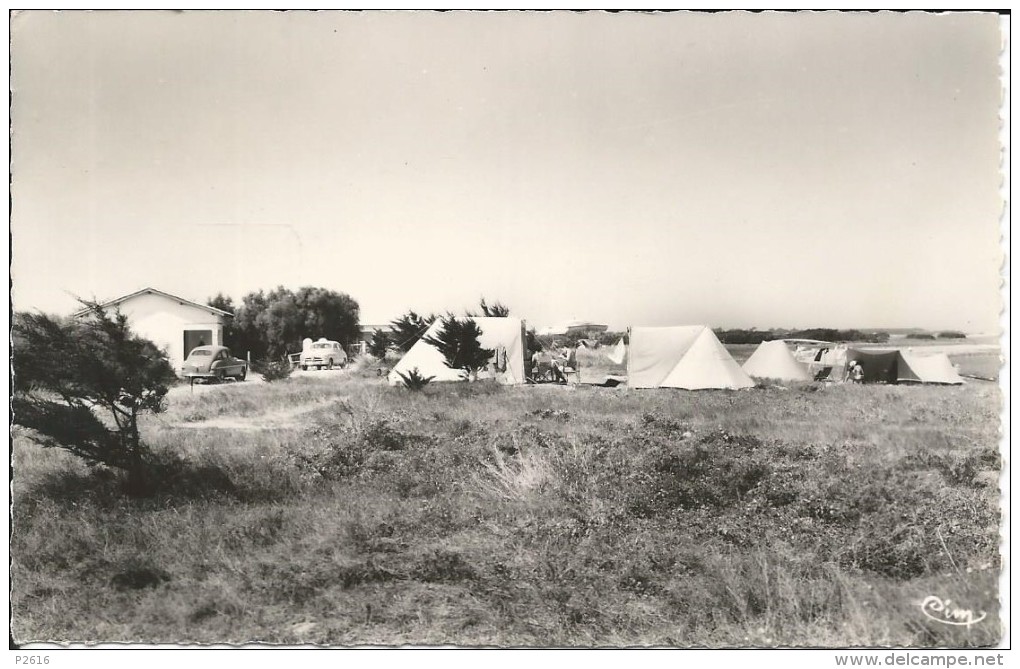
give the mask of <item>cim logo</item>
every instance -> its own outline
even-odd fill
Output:
[[[976,617],[973,610],[955,607],[950,599],[943,600],[937,596],[928,596],[922,601],[921,606],[922,613],[931,620],[944,624],[960,626],[969,626],[980,622],[986,618],[987,612],[980,611]]]

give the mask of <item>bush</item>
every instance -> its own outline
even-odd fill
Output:
[[[629,509],[638,517],[650,517],[682,511],[711,507],[729,507],[740,501],[751,491],[768,480],[773,471],[761,441],[754,437],[732,435],[720,431],[704,437],[690,445],[652,438],[640,468],[632,476],[632,501]]]
[[[287,379],[291,376],[294,368],[286,358],[279,360],[263,360],[256,363],[255,367],[256,371],[260,373],[265,381],[270,383],[275,381]]]
[[[401,466],[402,452],[412,445],[420,446],[430,444],[430,437],[403,431],[399,422],[392,417],[358,411],[345,403],[343,410],[349,415],[350,423],[345,424],[330,418],[306,429],[302,443],[287,447],[288,456],[308,475],[326,480],[338,480],[357,476],[363,473],[378,473],[392,470]]]
[[[373,333],[371,341],[368,347],[368,353],[377,358],[384,358],[392,343],[389,333],[380,329],[376,329]]]
[[[398,371],[396,372],[403,382],[404,387],[412,391],[422,391],[436,376],[430,376],[426,377],[421,374],[416,366],[406,374]]]

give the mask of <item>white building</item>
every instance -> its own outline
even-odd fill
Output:
[[[573,320],[562,324],[544,327],[537,331],[536,335],[555,335],[578,334],[592,334],[604,332],[608,330],[608,325],[595,323],[588,321]]]
[[[134,333],[150,340],[165,351],[175,371],[180,372],[184,360],[194,347],[202,345],[223,345],[223,327],[233,315],[226,311],[198,303],[151,288],[146,288],[134,293],[103,303],[102,307],[109,311],[118,311],[128,317],[128,325]],[[88,309],[78,312],[76,316],[88,313]]]

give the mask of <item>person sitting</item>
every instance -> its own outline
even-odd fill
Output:
[[[560,359],[554,359],[551,364],[551,370],[554,382],[566,384],[567,380],[563,368],[564,362]]]
[[[566,375],[566,370],[569,368],[573,369],[576,365],[576,352],[568,347],[561,347],[559,354],[553,362],[553,370],[554,380],[560,383],[567,383]]]

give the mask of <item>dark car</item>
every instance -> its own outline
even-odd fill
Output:
[[[240,381],[245,381],[248,365],[246,361],[232,356],[228,348],[221,346],[200,346],[192,349],[183,366],[183,377],[191,380],[200,379],[213,379],[221,381],[228,377],[234,378]]]

